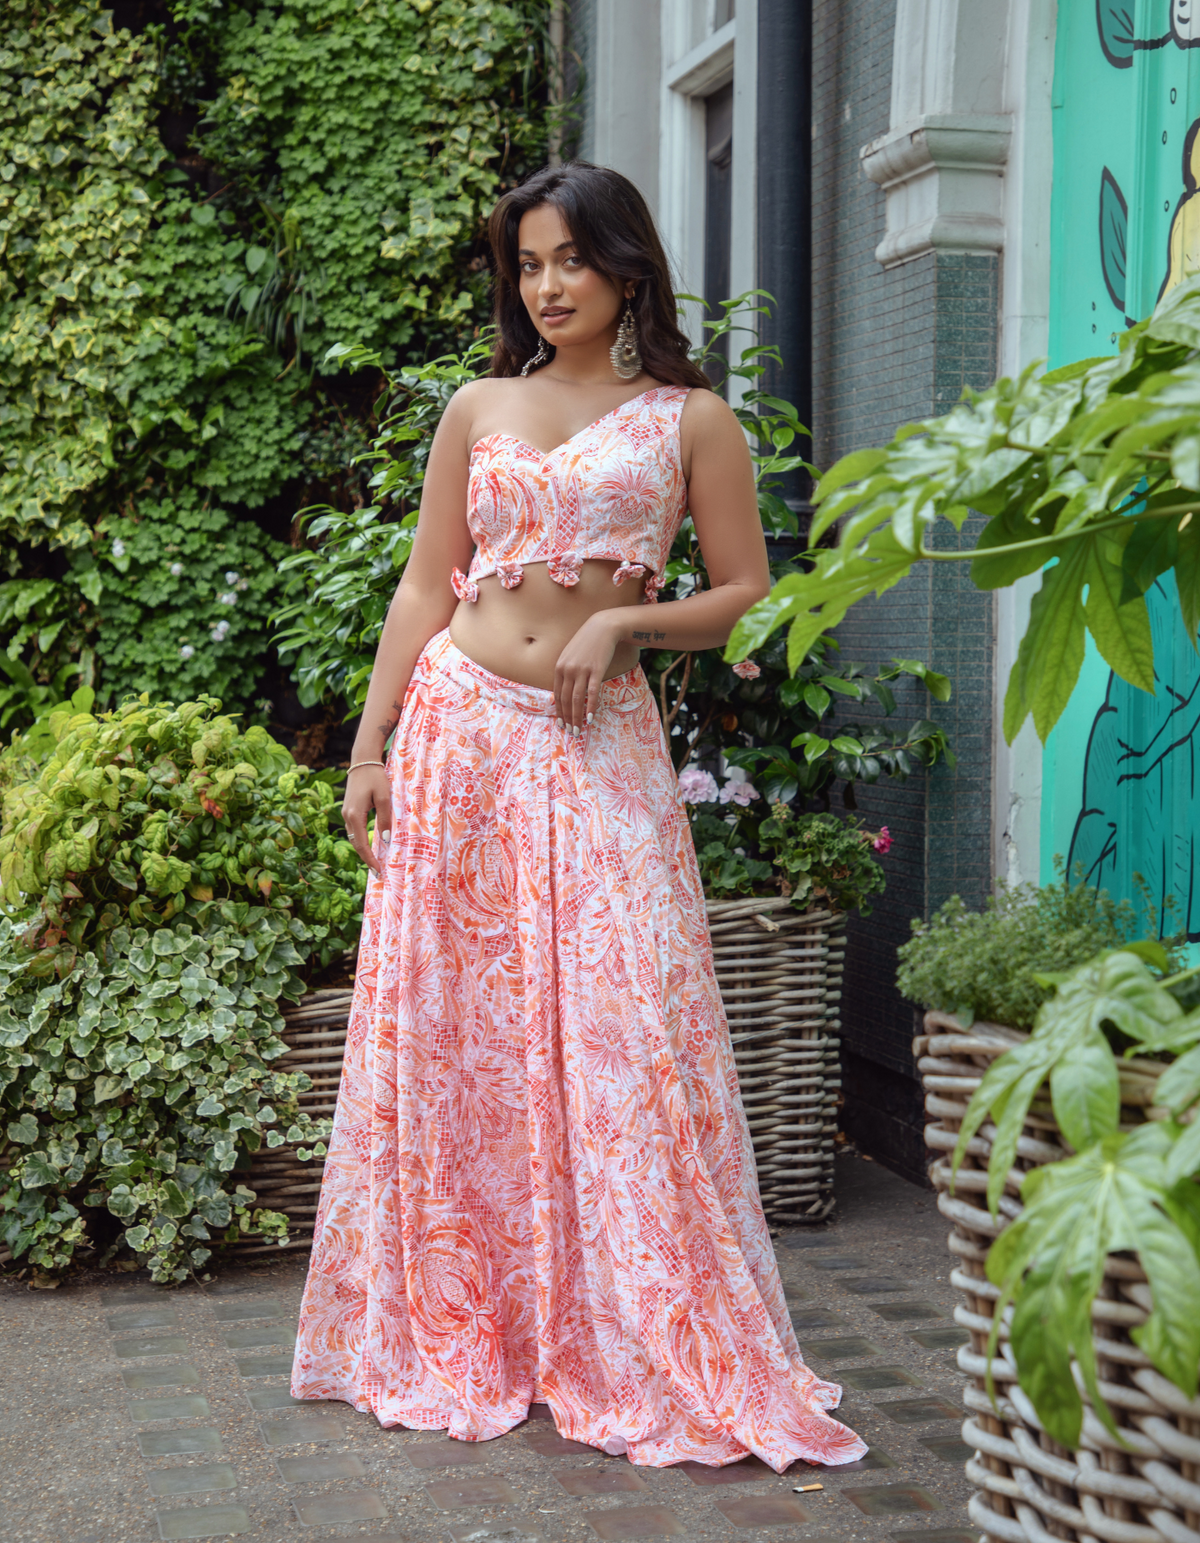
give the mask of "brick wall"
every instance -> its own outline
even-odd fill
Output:
[[[983,388],[995,378],[999,263],[990,256],[930,254],[885,272],[873,257],[886,221],[883,193],[860,173],[859,149],[889,128],[895,2],[816,0],[814,7],[814,459],[822,469],[850,450],[887,441],[901,424],[950,409],[966,383]],[[959,760],[958,767],[860,790],[859,808],[870,825],[888,824],[894,844],[885,864],[889,887],[870,917],[852,921],[843,1002],[845,1127],[863,1148],[915,1179],[924,1174],[922,1099],[910,1050],[915,1011],[895,992],[895,949],[909,937],[911,918],[926,916],[954,891],[977,905],[990,887],[992,599],[971,587],[966,562],[929,565],[885,595],[859,604],[836,633],[844,656],[873,667],[895,656],[922,658],[953,679],[952,702],[936,704],[910,683],[897,691],[899,724],[929,716],[947,731]]]

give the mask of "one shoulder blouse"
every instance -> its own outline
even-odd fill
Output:
[[[619,586],[628,578],[644,579],[644,599],[657,600],[671,546],[686,513],[687,491],[681,466],[679,423],[689,387],[654,387],[607,413],[547,454],[511,435],[497,432],[480,439],[471,450],[467,518],[477,547],[467,575],[454,568],[452,584],[460,600],[476,601],[478,580],[496,573],[505,589],[518,587],[528,564],[545,563],[553,580],[567,588],[577,583],[584,560],[598,559],[618,562],[612,581]]]

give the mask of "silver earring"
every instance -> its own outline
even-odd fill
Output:
[[[621,380],[631,380],[642,372],[643,363],[638,347],[637,328],[633,317],[631,302],[627,300],[614,344],[610,350],[610,357],[614,371]]]
[[[536,369],[547,362],[549,358],[549,352],[545,338],[539,335],[539,343],[537,352],[527,361],[520,373],[522,378],[526,377],[532,369]]]

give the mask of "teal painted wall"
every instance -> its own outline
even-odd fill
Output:
[[[1113,352],[1127,323],[1149,314],[1162,291],[1200,263],[1200,0],[1060,0],[1055,54],[1051,270],[1050,365]],[[1200,938],[1200,886],[1194,884],[1200,816],[1200,733],[1200,664],[1179,623],[1171,576],[1149,597],[1156,654],[1156,696],[1128,687],[1107,669],[1090,640],[1079,684],[1044,750],[1041,861],[1043,883],[1052,878],[1055,854],[1081,865],[1089,881],[1137,902],[1135,874],[1141,873],[1156,904],[1174,894],[1177,909],[1166,930],[1183,925],[1193,940]]]

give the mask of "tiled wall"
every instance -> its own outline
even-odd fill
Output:
[[[934,253],[885,272],[873,256],[884,230],[884,195],[860,173],[859,149],[889,128],[895,2],[816,0],[814,7],[814,458],[822,469],[852,449],[886,442],[902,423],[949,410],[967,383],[982,388],[995,378],[999,263],[991,256]],[[897,723],[929,716],[946,729],[959,759],[957,771],[942,767],[904,783],[861,789],[860,810],[871,825],[887,824],[895,844],[884,863],[889,887],[870,916],[852,922],[843,1005],[845,1127],[861,1146],[914,1178],[925,1170],[921,1097],[910,1050],[915,1012],[895,991],[895,949],[909,937],[911,918],[927,916],[952,892],[977,905],[990,888],[992,599],[971,587],[966,562],[929,565],[885,595],[859,604],[837,633],[844,655],[874,668],[894,656],[923,658],[954,681],[952,702],[938,705],[910,684],[898,691]]]

